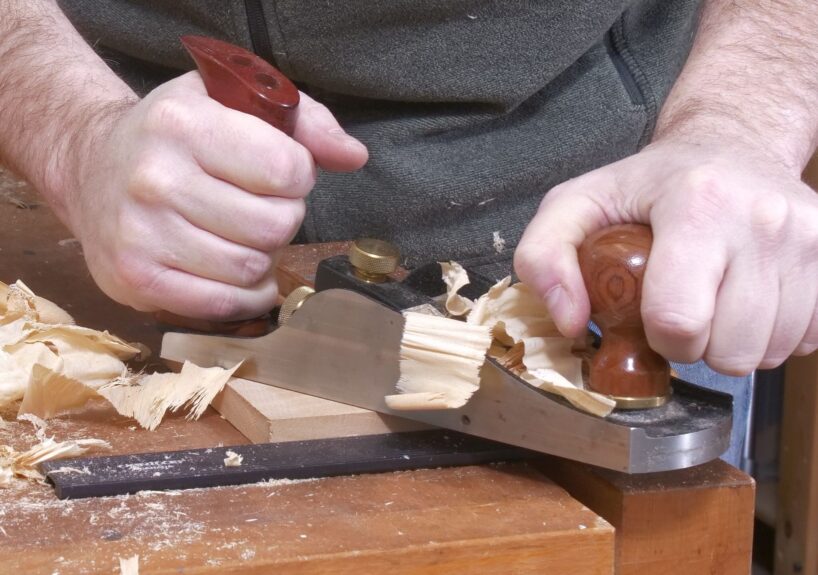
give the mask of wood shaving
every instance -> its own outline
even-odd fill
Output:
[[[50,301],[37,297],[22,281],[11,285],[0,283],[0,407],[21,399],[20,414],[32,413],[42,417],[49,417],[67,409],[82,405],[93,397],[97,397],[96,388],[121,375],[126,369],[124,362],[140,353],[140,349],[108,333],[74,325],[74,319]]]
[[[189,406],[188,419],[198,419],[213,399],[222,389],[235,371],[240,367],[240,363],[229,369],[218,367],[203,368],[186,361],[180,373],[132,374],[121,377],[97,390],[99,394],[106,398],[120,414],[135,418],[142,427],[151,430],[157,427],[167,411],[175,411],[185,406]]]
[[[154,430],[168,409],[175,410],[187,404],[191,406],[189,417],[198,418],[232,373],[218,368],[202,370],[191,364],[180,374],[131,374],[124,362],[138,356],[144,359],[149,353],[144,346],[129,343],[109,333],[75,325],[73,319],[54,304],[37,296],[20,281],[10,286],[0,282],[0,407],[22,399],[19,414],[32,414],[45,419],[66,410],[82,406],[89,400],[103,397],[111,402],[119,413],[136,417],[142,426]]]
[[[447,295],[445,307],[449,314],[456,316],[466,315],[474,307],[474,302],[467,298],[458,294],[458,292],[461,288],[470,283],[466,270],[459,264],[455,262],[439,262],[443,273],[443,280],[447,287]]]
[[[551,318],[543,301],[523,283],[511,284],[511,277],[506,277],[493,286],[472,305],[465,322],[471,325],[489,327],[494,339],[488,353],[502,365],[530,385],[565,398],[577,408],[601,417],[608,415],[614,408],[615,402],[607,396],[586,389],[583,377],[583,356],[587,356],[589,351],[587,337],[576,339],[564,338]],[[449,298],[454,285],[461,287],[469,282],[458,274],[456,281],[446,277],[454,274],[456,264],[451,264],[449,268],[443,268],[444,280],[449,288]],[[426,401],[432,403],[441,402],[433,394],[439,390],[432,386],[426,389]]]
[[[406,321],[400,351],[400,378],[397,385],[400,394],[385,396],[387,407],[396,410],[449,409],[463,407],[479,386],[479,372],[491,343],[491,333],[488,327],[468,324],[454,319],[438,317],[407,311],[404,315]]]
[[[224,459],[224,465],[227,467],[237,467],[242,465],[243,460],[243,456],[231,450],[225,452],[226,457]]]
[[[40,463],[55,459],[79,456],[94,448],[110,449],[110,444],[106,441],[94,438],[70,440],[58,442],[53,438],[45,436],[45,421],[29,414],[20,417],[19,419],[31,422],[35,427],[38,443],[24,452],[19,453],[9,446],[0,446],[0,487],[8,487],[15,477],[19,477],[42,481],[44,477],[37,468]]]
[[[139,575],[139,555],[135,555],[128,558],[119,558],[120,571],[120,575]]]
[[[74,319],[60,307],[48,300],[35,295],[22,281],[19,280],[10,286],[0,281],[0,312],[3,316],[16,315],[24,315],[35,321],[50,324],[75,324]]]

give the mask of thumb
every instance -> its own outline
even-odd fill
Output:
[[[366,162],[368,158],[368,151],[365,145],[345,132],[328,109],[302,92],[300,96],[300,102],[298,107],[293,138],[306,147],[312,154],[317,164],[324,169],[332,171],[352,171],[361,168]]]
[[[514,261],[515,270],[521,281],[542,298],[561,333],[567,337],[576,337],[584,333],[590,314],[590,305],[578,263],[577,250],[587,236],[614,223],[605,207],[613,205],[614,184],[589,174],[557,186],[547,193],[534,217],[527,227],[515,252]]]

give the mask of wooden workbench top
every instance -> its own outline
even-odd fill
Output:
[[[84,574],[117,572],[118,558],[139,554],[141,573],[384,573],[540,573],[548,571],[583,574],[610,573],[613,567],[613,527],[528,465],[506,465],[426,470],[196,490],[143,493],[131,496],[58,501],[50,487],[20,480],[0,494],[0,574]],[[173,416],[154,433],[135,429],[132,422],[99,403],[81,412],[51,420],[48,431],[59,439],[99,436],[112,442],[114,454],[237,444],[247,441],[212,410],[196,423]],[[21,448],[34,442],[30,424],[13,422],[0,431],[0,442]]]

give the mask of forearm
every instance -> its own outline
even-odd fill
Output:
[[[118,116],[117,111],[129,107],[138,98],[106,65],[93,51],[71,25],[52,0],[0,0],[0,161],[26,178],[45,196],[65,221],[65,206],[70,202],[72,189],[77,187],[83,161],[90,159],[95,141],[105,134],[104,126]]]
[[[813,0],[705,0],[699,30],[689,58],[670,94],[659,117],[654,139],[681,138],[694,142],[711,137],[733,138],[757,148],[799,175],[818,144],[818,4]]]

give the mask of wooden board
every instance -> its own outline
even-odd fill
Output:
[[[723,575],[747,575],[751,568],[754,503],[754,481],[750,476],[720,460],[684,470],[643,475],[629,475],[557,458],[547,458],[539,468],[616,528],[616,575],[643,575],[649,573],[667,575],[716,574]]]
[[[818,573],[818,499],[818,352],[806,357],[792,357],[787,362],[785,370],[785,386],[781,436],[779,493],[775,545],[775,574],[806,573],[813,574]]]
[[[235,377],[214,400],[212,404],[225,418],[254,443],[290,441],[387,433],[391,431],[409,431],[429,428],[424,424],[363,409]]]
[[[0,573],[34,575],[55,573],[77,575],[117,572],[117,558],[139,554],[141,575],[181,573],[256,574],[431,574],[476,573],[491,575],[557,573],[571,575],[609,574],[613,571],[614,535],[612,527],[535,469],[522,463],[340,477],[294,483],[283,482],[70,501],[58,501],[49,487],[23,481],[0,493]],[[94,436],[110,440],[116,454],[242,443],[244,439],[211,409],[196,423],[172,416],[154,432],[132,429],[134,423],[99,403],[74,415],[53,420],[49,430],[60,439]],[[10,442],[21,448],[33,441],[31,425],[14,422],[0,432],[0,444]],[[0,413],[9,420],[14,413]]]

